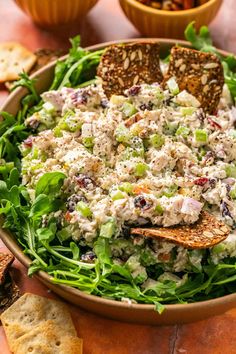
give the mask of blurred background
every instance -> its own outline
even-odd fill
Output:
[[[184,29],[189,22],[196,21],[197,28],[204,24],[210,24],[209,26],[214,43],[217,47],[232,52],[236,52],[235,44],[236,40],[235,22],[233,15],[236,9],[236,0],[108,0],[0,0],[0,7],[1,20],[0,25],[0,44],[12,41],[20,44],[36,54],[38,59],[34,69],[35,70],[66,53],[71,44],[68,39],[80,33],[82,47],[108,41],[148,36],[153,37],[162,37],[179,39],[184,37]],[[189,10],[173,11],[165,11],[156,8],[163,3],[188,4],[203,4]],[[4,102],[9,92],[8,82],[2,83],[0,85],[0,105]]]
[[[60,25],[49,29],[41,28],[33,23],[30,17],[25,14],[17,5],[16,2],[27,12],[27,5],[35,6],[34,3],[41,4],[49,1],[47,0],[11,0],[0,0],[0,7],[1,21],[0,42],[9,41],[13,40],[18,41],[29,49],[34,51],[39,48],[61,49],[66,50],[69,46],[68,38],[77,34],[81,34],[82,44],[84,46],[117,39],[141,37],[142,35],[127,18],[122,10],[118,0],[99,0],[95,6],[90,11],[87,16],[83,15],[81,19],[66,25]],[[216,45],[224,50],[235,51],[235,41],[236,37],[235,22],[233,15],[236,4],[236,0],[223,0],[218,13],[210,25],[211,32]],[[33,11],[38,11],[38,17],[45,17],[45,13],[49,10],[45,7],[44,11],[35,9],[31,10],[31,16]],[[182,24],[182,19],[177,19],[176,31],[172,32],[172,38],[178,31],[178,27]],[[157,33],[160,26],[160,18],[155,19]],[[97,0],[82,0],[82,3],[95,3]],[[139,17],[139,22],[144,20],[145,15],[134,14]],[[128,5],[123,3],[129,3],[124,0],[120,2],[127,11]],[[208,18],[211,13],[215,11],[210,8],[207,15],[200,15]],[[170,21],[172,23],[177,16],[172,11],[172,17]],[[57,0],[68,4],[71,1]],[[193,19],[197,17],[194,12]],[[136,0],[131,0],[130,2],[137,2]],[[130,12],[136,12],[132,8]],[[55,0],[50,2],[55,4]],[[146,26],[151,26],[149,22]],[[217,0],[208,0],[215,2]],[[175,38],[180,37],[176,35]]]

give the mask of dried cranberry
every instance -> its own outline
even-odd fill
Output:
[[[87,176],[82,174],[80,174],[76,176],[76,182],[79,186],[80,188],[84,188],[89,190],[94,189],[94,188],[96,185],[94,181],[94,180]]]
[[[81,89],[81,90],[76,91],[71,97],[72,101],[75,105],[78,104],[87,104],[88,98],[90,95],[88,91],[84,90]]]
[[[139,106],[140,110],[144,111],[145,110],[149,110],[149,111],[153,109],[153,104],[150,100],[148,103],[149,104],[143,104]]]
[[[232,218],[232,216],[229,210],[227,203],[223,201],[221,201],[220,210],[221,208],[222,216],[224,217],[228,216],[228,217]]]
[[[109,101],[106,99],[102,99],[100,104],[102,108],[107,108],[109,105]]]
[[[90,251],[86,253],[81,255],[81,261],[88,263],[93,263],[94,259],[95,261],[96,256],[94,252]]]
[[[29,126],[32,130],[36,130],[39,126],[40,125],[40,121],[38,119],[32,118],[27,122],[27,126]]]
[[[208,151],[204,157],[203,160],[204,164],[210,165],[214,163],[215,155],[212,151]]]
[[[72,194],[74,195],[72,195],[67,199],[66,206],[69,212],[73,212],[74,211],[76,206],[79,201],[84,201],[85,203],[86,199],[83,195]]]
[[[214,188],[216,185],[217,179],[215,178],[209,178],[209,184],[211,188]]]
[[[196,179],[194,182],[195,185],[204,186],[209,180],[209,179],[205,177],[201,177],[201,178]]]
[[[209,117],[208,116],[208,121],[210,125],[214,128],[218,129],[222,129],[221,125],[219,124]]]
[[[128,91],[128,95],[133,96],[137,95],[140,91],[141,90],[141,86],[139,85],[135,85],[131,87]]]
[[[25,147],[30,148],[32,147],[33,143],[33,141],[31,137],[29,137],[25,140],[23,141],[25,142],[23,142],[25,146]]]
[[[134,205],[136,208],[140,208],[141,209],[146,210],[150,208],[151,208],[152,204],[151,202],[147,200],[144,196],[140,195],[134,198]]]

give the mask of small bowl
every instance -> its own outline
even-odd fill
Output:
[[[143,35],[151,37],[174,38],[180,39],[184,38],[184,31],[186,27],[190,22],[195,21],[196,28],[198,29],[203,25],[209,24],[215,17],[221,5],[223,0],[209,0],[203,4],[193,9],[177,11],[173,11],[159,10],[142,4],[136,0],[119,0],[122,8],[126,16]]]
[[[41,26],[45,27],[55,26],[61,24],[67,24],[83,18],[89,11],[99,0],[15,0],[16,4],[21,8],[21,10],[31,17],[33,21]]]

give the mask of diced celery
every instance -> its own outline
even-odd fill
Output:
[[[81,201],[79,202],[78,202],[76,206],[76,210],[80,212],[83,215],[81,216],[87,217],[91,217],[92,215],[91,209],[88,206],[85,202]]]
[[[76,116],[74,112],[70,112],[64,117],[64,121],[66,125],[67,129],[66,127],[65,130],[69,130],[71,132],[75,132],[81,129],[83,123],[80,119],[80,118]]]
[[[144,147],[143,140],[137,136],[132,138],[130,143],[132,148],[134,149],[132,150],[134,150],[132,154],[134,157],[137,156],[144,157]]]
[[[128,194],[132,194],[133,188],[134,188],[132,184],[128,182],[125,182],[121,184],[118,188],[122,191],[126,192]]]
[[[94,144],[93,137],[84,137],[82,140],[83,145],[88,148],[90,148],[94,146]]]
[[[212,248],[212,253],[214,254],[218,254],[224,251],[225,249],[225,245],[221,243],[220,243],[216,245]]]
[[[189,135],[190,131],[190,130],[189,128],[184,126],[180,126],[177,130],[175,134],[177,136],[183,136],[185,138]]]
[[[129,147],[127,147],[123,152],[121,156],[121,159],[124,160],[128,160],[133,158],[134,157],[144,157],[144,150],[137,150],[133,148]]]
[[[165,142],[165,139],[163,135],[157,133],[152,135],[151,135],[149,139],[151,145],[156,148],[160,148]]]
[[[192,115],[196,110],[196,108],[194,107],[180,107],[180,111],[183,116],[185,116]]]
[[[112,217],[111,219],[102,225],[100,229],[100,233],[99,236],[102,237],[107,238],[111,238],[114,234],[116,230],[116,226],[115,221]]]
[[[229,165],[225,167],[225,170],[227,177],[231,177],[236,178],[236,166],[234,165]]]
[[[127,98],[121,95],[112,95],[110,99],[110,102],[113,104],[118,106],[123,104],[127,99]]]
[[[162,195],[163,195],[169,198],[175,195],[178,189],[178,186],[176,185],[172,185],[174,186],[171,186],[165,190],[163,191]]]
[[[236,199],[236,188],[234,185],[234,189],[233,187],[230,191],[230,196],[232,199]]]
[[[202,148],[201,146],[199,153],[200,156],[202,157],[206,155],[206,151],[203,146]]]
[[[59,231],[58,231],[56,235],[57,235],[57,237],[61,243],[71,238],[71,231],[70,226],[66,226],[68,227],[63,228]]]
[[[131,116],[137,112],[137,110],[134,105],[128,102],[124,102],[122,111],[123,111],[124,114],[127,118]]]
[[[169,90],[173,95],[177,95],[179,92],[179,87],[174,77],[171,77],[167,82],[167,86]]]
[[[201,129],[196,129],[194,133],[195,141],[199,143],[206,144],[208,140],[208,134],[205,130]]]
[[[175,135],[176,130],[178,129],[178,125],[175,123],[166,123],[166,124],[164,128],[164,134],[169,135]]]
[[[233,130],[230,130],[230,136],[232,136],[235,140],[236,138],[236,130],[235,129],[231,129]]]
[[[34,159],[38,159],[39,155],[39,151],[38,148],[34,147],[33,148],[31,157],[32,161]]]
[[[44,164],[42,163],[38,163],[34,165],[32,165],[30,166],[30,170],[33,171],[35,171],[43,168],[44,166]]]
[[[111,197],[113,201],[123,199],[125,198],[125,195],[120,191],[116,191],[116,192],[111,194]]]
[[[164,211],[163,207],[159,204],[157,204],[155,208],[156,209],[154,209],[157,214],[161,215],[165,212]]]
[[[160,87],[156,87],[155,89],[156,93],[156,97],[160,100],[163,100],[164,98],[164,94]]]
[[[148,171],[148,167],[145,163],[139,162],[141,163],[137,163],[135,167],[134,175],[137,177],[143,177],[146,173],[147,169]]]
[[[50,113],[44,109],[41,109],[39,112],[40,120],[41,124],[43,124],[48,128],[50,128],[54,126],[55,124],[55,120],[51,115],[51,113]]]
[[[131,138],[130,134],[129,129],[127,129],[123,124],[119,124],[121,125],[118,125],[115,131],[115,137],[117,141],[117,142],[124,143],[129,143]]]
[[[57,137],[61,137],[63,135],[62,132],[64,130],[70,130],[66,122],[65,121],[64,117],[62,118],[61,118],[56,126],[53,131],[54,132],[54,136]]]
[[[46,112],[49,113],[53,113],[55,112],[55,108],[52,103],[48,102],[45,102],[42,107],[43,107]]]

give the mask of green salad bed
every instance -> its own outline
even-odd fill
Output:
[[[56,215],[57,211],[62,210],[66,212],[67,197],[62,188],[67,176],[60,171],[48,172],[41,176],[36,184],[34,198],[30,197],[29,190],[22,183],[22,154],[21,143],[37,132],[25,124],[26,119],[42,109],[43,101],[34,88],[35,80],[31,79],[23,72],[14,87],[27,87],[28,93],[21,101],[21,108],[16,117],[6,112],[1,112],[2,120],[0,124],[0,212],[4,220],[3,227],[13,232],[26,255],[32,260],[28,273],[29,277],[41,269],[50,275],[52,283],[71,286],[87,293],[110,299],[155,305],[156,310],[160,313],[164,310],[165,304],[184,303],[190,303],[215,298],[236,292],[236,257],[225,257],[217,264],[212,261],[211,252],[216,254],[222,252],[221,245],[215,246],[213,250],[187,250],[189,265],[184,272],[180,271],[170,276],[161,263],[156,263],[149,248],[142,244],[132,243],[128,237],[113,240],[109,235],[112,231],[112,222],[108,223],[100,230],[100,234],[89,244],[81,243],[69,237],[66,227],[62,229]],[[79,36],[71,40],[72,46],[66,59],[58,61],[55,68],[54,79],[49,90],[58,90],[64,87],[73,88],[86,87],[95,81],[96,69],[99,63],[103,50],[88,52],[80,47],[80,40]],[[234,101],[236,95],[236,60],[234,56],[222,57],[214,47],[207,27],[202,27],[197,35],[194,24],[190,24],[185,31],[186,39],[191,42],[193,48],[202,51],[215,53],[220,57],[224,70],[225,82]],[[123,263],[114,262],[111,256],[112,252],[123,253],[128,251],[128,256]],[[91,212],[83,201],[79,201],[77,207],[84,217],[90,217]],[[129,193],[130,184],[126,184],[113,198],[122,198],[122,193]],[[93,251],[93,257],[89,261],[83,255]],[[145,173],[143,166],[139,165],[138,174]],[[91,141],[86,139],[87,148],[91,149]],[[143,286],[147,277],[154,280]],[[160,140],[156,135],[155,139],[154,144],[159,144]],[[172,249],[172,253],[177,252],[177,246]],[[134,277],[134,269],[140,270]],[[157,213],[163,213],[160,206]],[[230,171],[234,177],[235,171]],[[164,61],[168,63],[168,56]]]

